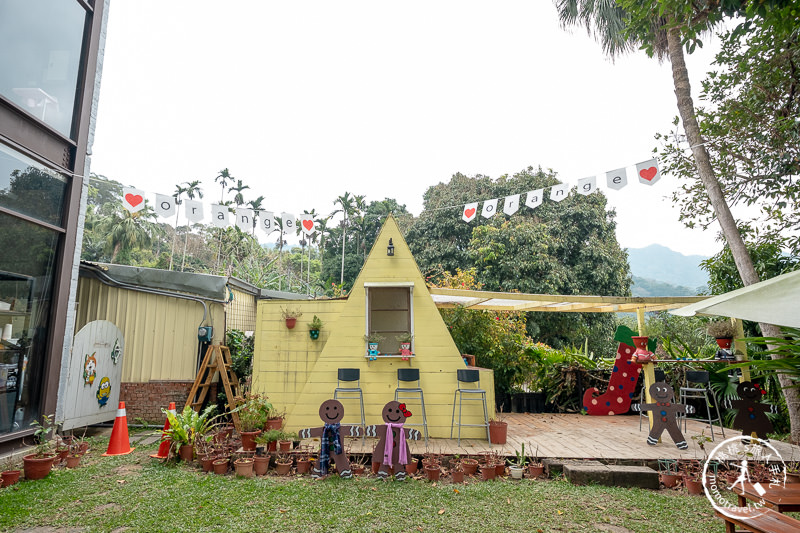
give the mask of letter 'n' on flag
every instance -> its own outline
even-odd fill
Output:
[[[246,233],[252,231],[254,226],[253,222],[253,218],[254,214],[252,209],[237,207],[236,210],[236,226],[242,231]]]
[[[519,207],[519,203],[520,195],[516,194],[517,195],[513,195],[505,197],[504,202],[503,211],[506,215],[510,216],[514,214],[518,211]]]
[[[470,222],[476,218],[478,205],[477,201],[472,203],[465,204],[462,214],[462,220],[466,222]]]
[[[562,184],[555,185],[551,187],[550,199],[554,201],[559,202],[566,198],[569,192],[570,186],[566,183],[560,183]]]

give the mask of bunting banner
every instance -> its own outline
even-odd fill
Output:
[[[584,195],[588,195],[592,193],[597,189],[596,179],[595,175],[590,177],[579,179],[577,189],[578,193]]]
[[[498,199],[491,199],[493,200],[488,200],[484,202],[482,212],[482,217],[486,218],[490,218],[495,214],[497,209]]]
[[[156,194],[156,198],[155,211],[157,215],[163,218],[170,218],[176,213],[176,202],[175,198],[167,195]]]
[[[514,195],[505,197],[504,202],[503,211],[506,215],[511,216],[517,212],[519,208],[519,204],[520,194]]]
[[[606,172],[607,183],[607,187],[614,190],[619,190],[627,185],[627,173],[625,167],[612,171]]]
[[[134,188],[123,187],[122,199],[123,207],[129,211],[132,214],[137,212],[144,208],[145,204],[144,196],[145,192]]]
[[[302,215],[300,220],[301,228],[302,232],[307,236],[311,235],[315,230],[315,224],[314,220],[312,216],[307,214]]]
[[[283,234],[291,234],[295,232],[296,226],[296,218],[294,214],[283,212],[285,213],[281,213],[281,218],[283,226]]]
[[[648,185],[652,185],[658,181],[661,177],[656,158],[651,160],[636,164],[637,175],[639,176],[639,182]]]
[[[188,221],[195,223],[203,222],[204,216],[203,203],[199,201],[193,200],[184,200],[185,208],[185,214]]]
[[[538,207],[542,203],[543,195],[543,189],[536,189],[538,190],[531,191],[527,193],[525,205],[532,209]]]
[[[248,233],[252,232],[254,228],[254,214],[253,209],[237,207],[236,210],[236,226],[242,231]]]
[[[553,201],[559,202],[565,199],[569,193],[570,185],[566,183],[560,183],[562,184],[555,185],[551,187],[550,195],[550,199]]]
[[[466,204],[463,210],[462,215],[462,219],[466,222],[470,222],[475,219],[477,214],[478,202],[474,202]]]
[[[227,206],[215,204],[211,204],[211,221],[212,225],[218,228],[227,228],[229,225],[228,216],[229,212],[229,208]]]
[[[260,214],[259,223],[259,227],[261,231],[268,235],[277,229],[277,221],[276,223],[274,212],[268,211],[261,211]]]

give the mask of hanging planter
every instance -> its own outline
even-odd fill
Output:
[[[317,340],[319,337],[320,330],[322,327],[323,323],[316,314],[308,325],[310,338],[313,340]]]
[[[715,339],[720,349],[729,350],[731,347],[733,338],[729,337],[721,337]]]
[[[286,325],[287,329],[292,329],[295,327],[298,317],[302,316],[302,312],[298,309],[286,308],[287,309],[281,308],[281,313]]]

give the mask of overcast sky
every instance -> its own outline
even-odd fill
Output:
[[[172,1],[111,1],[92,167],[92,171],[151,193],[171,194],[179,182],[203,180],[206,203],[219,201],[220,189],[213,179],[223,167],[250,186],[246,200],[264,194],[266,210],[300,213],[306,209],[329,214],[335,198],[346,191],[367,196],[367,201],[393,197],[418,216],[426,188],[449,179],[456,172],[497,177],[533,166],[554,169],[563,183],[598,174],[598,186],[617,210],[618,242],[629,249],[659,243],[686,254],[712,255],[722,247],[715,241],[717,226],[706,232],[684,229],[668,198],[677,182],[667,174],[654,186],[639,185],[630,169],[628,187],[618,192],[605,187],[605,172],[652,158],[656,132],[668,132],[677,111],[670,68],[637,52],[610,62],[584,30],[562,31],[550,0],[386,2],[364,1]],[[711,53],[686,58],[696,93],[711,58]]]

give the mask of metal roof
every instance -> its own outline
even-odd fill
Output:
[[[705,300],[709,296],[653,297],[630,297],[536,294],[495,292],[438,288],[430,288],[429,290],[438,308],[452,308],[460,305],[468,309],[504,311],[573,312],[635,312],[640,308],[646,312],[674,309]]]

